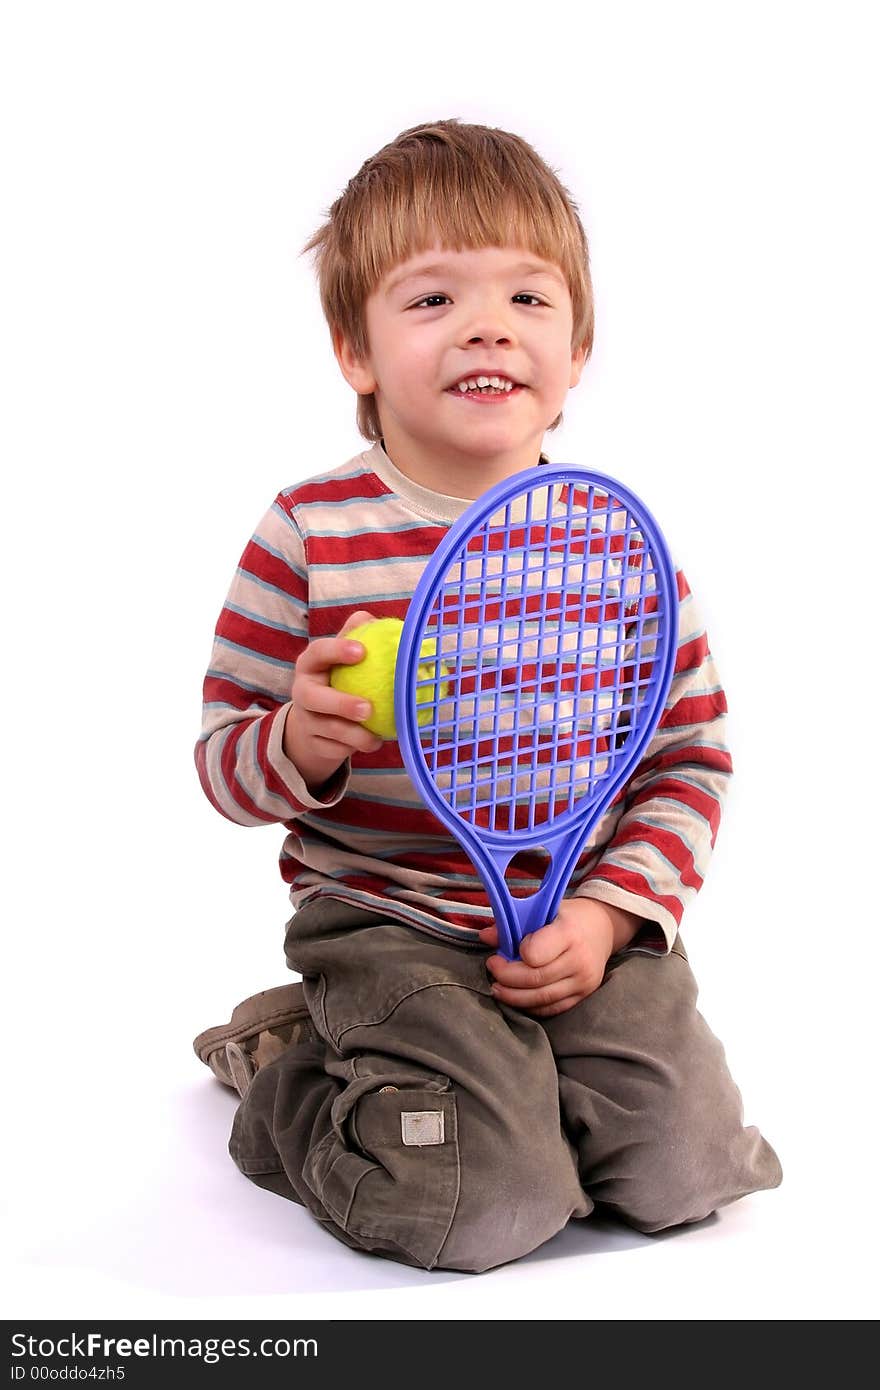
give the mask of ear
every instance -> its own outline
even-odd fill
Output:
[[[368,395],[374,392],[377,384],[368,361],[355,355],[349,342],[340,329],[333,329],[332,334],[333,349],[341,370],[347,381],[359,395]]]
[[[570,388],[578,384],[586,361],[588,351],[586,344],[583,344],[572,351],[572,364],[570,380]]]

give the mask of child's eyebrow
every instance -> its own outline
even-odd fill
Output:
[[[447,262],[437,262],[395,277],[387,286],[385,293],[389,295],[404,284],[424,278],[428,278],[438,275],[455,273],[456,268]],[[564,277],[555,267],[531,262],[524,262],[510,268],[506,273],[512,276],[533,276],[540,275],[555,279],[564,284]]]

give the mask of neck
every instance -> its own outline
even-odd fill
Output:
[[[435,455],[424,456],[408,448],[402,448],[383,435],[381,446],[397,470],[418,485],[438,494],[472,501],[481,496],[496,484],[540,462],[542,458],[540,442],[506,455],[463,459],[457,455],[439,457]]]

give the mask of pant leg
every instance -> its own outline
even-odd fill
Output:
[[[287,946],[288,961],[302,973],[306,1000],[322,1041],[292,1047],[257,1073],[235,1117],[229,1149],[241,1170],[256,1182],[303,1204],[343,1242],[414,1265],[478,1271],[518,1258],[553,1236],[573,1216],[585,1216],[593,1206],[580,1187],[575,1151],[562,1130],[555,1060],[545,1032],[537,1020],[497,1004],[489,992],[485,950],[459,946],[339,905],[326,905],[293,918]]]
[[[543,1021],[557,1061],[561,1102],[566,1129],[578,1149],[581,1182],[594,1201],[646,1233],[697,1220],[751,1192],[777,1186],[783,1176],[777,1155],[755,1127],[744,1127],[741,1096],[727,1068],[723,1049],[696,1008],[697,986],[680,939],[667,957],[629,952],[612,958],[602,986],[573,1010]]]

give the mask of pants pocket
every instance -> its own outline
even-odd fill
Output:
[[[448,1078],[421,1075],[392,1065],[355,1077],[333,1102],[331,1128],[310,1151],[303,1172],[304,1180],[335,1224],[363,1248],[391,1253],[421,1267],[432,1268],[436,1263],[457,1210],[460,1182],[458,1120],[455,1097]]]
[[[327,1044],[323,1067],[329,1082],[337,1088],[320,1128],[312,1131],[301,1175],[311,1195],[340,1231],[361,1246],[429,1269],[436,1265],[460,1205],[459,1123],[466,1123],[474,1058],[484,1051],[487,1026],[500,1026],[485,968],[486,950],[468,950],[423,935],[401,924],[374,920],[312,933],[308,921],[288,941],[288,957],[302,974],[304,992],[314,1024]]]

